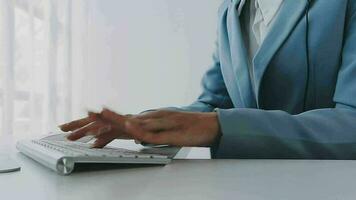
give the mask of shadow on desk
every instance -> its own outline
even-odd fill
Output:
[[[116,170],[123,169],[121,170],[131,169],[135,169],[152,168],[156,168],[163,167],[166,165],[148,164],[120,164],[122,163],[116,164],[96,163],[89,163],[91,164],[85,163],[77,163],[76,165],[75,163],[74,173],[86,172],[99,171]]]

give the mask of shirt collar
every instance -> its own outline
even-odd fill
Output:
[[[274,18],[283,2],[283,0],[254,0],[256,4],[260,9],[263,16],[264,21],[267,25],[271,23],[271,22]],[[239,15],[241,15],[242,11],[247,0],[241,0],[239,5],[238,10]]]
[[[271,22],[274,18],[278,11],[283,1],[284,0],[255,0],[261,10],[264,20],[264,21],[267,25],[271,23]]]

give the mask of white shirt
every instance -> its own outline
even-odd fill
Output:
[[[243,26],[247,41],[247,45],[249,48],[250,57],[252,58],[263,42],[270,29],[283,2],[283,0],[241,0],[238,10],[240,16],[244,12],[243,22]],[[248,6],[247,2],[251,2],[249,8]]]
[[[283,2],[283,0],[241,0],[238,10],[239,15],[242,26],[242,30],[246,48],[247,48],[249,56],[248,59],[249,71],[251,82],[253,89],[255,89],[254,81],[254,70],[252,66],[254,56],[262,44],[270,29],[273,24]],[[250,5],[245,3],[250,2]]]

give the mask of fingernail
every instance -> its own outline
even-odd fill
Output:
[[[72,140],[71,135],[68,135],[66,138],[71,141],[73,141],[73,138]]]
[[[74,132],[72,131],[70,131],[66,136],[67,139],[71,140],[73,139],[71,139]]]

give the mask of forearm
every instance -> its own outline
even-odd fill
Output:
[[[356,159],[356,111],[349,109],[324,109],[311,111],[297,115],[291,115],[282,111],[268,111],[252,109],[229,109],[227,110],[218,110],[218,116],[222,134],[219,142],[213,149],[212,153],[214,158],[274,158],[333,159]]]

